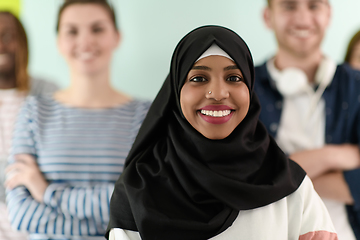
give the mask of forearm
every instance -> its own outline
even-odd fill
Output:
[[[25,187],[19,187],[7,192],[7,202],[10,220],[13,227],[18,230],[25,231],[32,233],[45,233],[45,226],[49,219],[49,216],[54,213],[54,209],[49,206],[40,203],[33,199],[29,192],[27,191]],[[43,226],[39,225],[39,223],[44,222]]]
[[[93,219],[97,225],[102,225],[106,226],[109,220],[109,205],[110,199],[114,186],[112,183],[108,183],[104,184],[100,184],[92,186],[84,187],[86,186],[76,187],[70,186],[63,184],[50,184],[44,195],[44,203],[45,203],[61,211],[65,216],[69,216],[74,217],[80,219]]]
[[[322,148],[303,151],[294,153],[295,154],[290,155],[290,159],[291,159],[298,163],[307,173],[309,177],[313,180],[318,177],[330,171],[338,171],[351,170],[360,167],[360,154],[359,149],[357,145],[345,144],[341,145],[326,145]]]
[[[325,147],[317,149],[313,149],[294,153],[290,155],[290,159],[294,160],[296,162],[305,170],[307,174],[312,180],[330,170],[334,167],[334,162],[333,164],[331,153],[331,149],[327,146],[325,146]]]
[[[344,178],[343,173],[339,171],[335,172],[332,172],[324,174],[318,177],[314,180],[313,181],[314,187],[317,192],[322,198],[326,198],[338,201],[346,204],[351,205],[355,202],[354,201],[347,183]]]
[[[105,232],[106,226],[101,225],[93,219],[79,219],[76,217],[61,212],[60,209],[54,208],[43,203],[40,203],[33,199],[27,190],[23,187],[19,187],[7,193],[9,216],[13,228],[31,233],[44,234],[50,236],[54,235],[71,236],[102,236]]]

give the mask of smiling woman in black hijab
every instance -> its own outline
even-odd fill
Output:
[[[124,172],[116,183],[110,206],[110,220],[107,236],[111,239],[157,239],[161,240],[218,239],[299,239],[300,234],[305,239],[337,239],[326,211],[305,173],[297,164],[289,160],[274,142],[258,119],[260,108],[259,102],[253,90],[254,72],[252,57],[246,44],[237,34],[230,30],[219,26],[205,26],[194,30],[185,36],[178,44],[172,58],[170,72],[147,115],[127,159]],[[305,238],[316,233],[317,238]]]

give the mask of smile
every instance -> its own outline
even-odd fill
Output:
[[[4,65],[8,63],[10,61],[10,57],[9,54],[0,54],[0,65]]]
[[[77,55],[76,56],[79,60],[83,61],[87,61],[91,60],[96,57],[96,56],[95,52],[79,52],[75,54]]]
[[[200,110],[201,114],[208,116],[215,117],[224,117],[230,115],[231,111],[232,110],[223,110],[218,111],[214,110],[215,111],[209,110]]]
[[[212,124],[223,124],[227,122],[232,118],[233,114],[235,111],[229,109],[225,110],[206,110],[202,109],[198,111],[199,116],[205,121]]]
[[[310,36],[310,30],[293,30],[292,33],[294,36],[302,38],[306,38]]]

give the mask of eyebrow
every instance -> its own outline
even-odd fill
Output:
[[[97,20],[99,21],[95,21],[91,24],[94,25],[102,25],[108,23],[108,21],[104,20]]]
[[[285,0],[280,2],[279,1],[279,5],[286,5],[290,4],[294,5],[298,3],[297,1],[293,0]]]
[[[224,70],[227,71],[228,70],[239,69],[237,65],[230,65],[232,66],[225,67]]]
[[[191,70],[204,70],[211,71],[212,69],[210,67],[204,66],[193,66]],[[224,68],[224,71],[226,71],[234,69],[240,69],[235,65],[230,65],[232,66],[228,66]]]
[[[105,20],[97,20],[91,23],[90,24],[89,26],[100,26],[107,23],[106,22]],[[65,27],[69,27],[69,28],[73,27],[77,27],[78,25],[77,23],[67,22],[66,22],[62,24]]]
[[[309,3],[319,2],[320,3],[326,3],[329,1],[325,0],[309,0]]]
[[[287,4],[297,4],[300,2],[296,0],[284,0],[279,3],[280,5]],[[325,0],[308,0],[308,3],[312,3],[317,2],[322,3],[326,3],[329,1]]]
[[[206,66],[193,66],[191,70],[204,70],[211,71],[211,68],[210,68]]]

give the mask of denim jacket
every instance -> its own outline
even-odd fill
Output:
[[[348,64],[338,65],[332,82],[325,90],[322,96],[325,101],[326,120],[325,125],[325,140],[326,144],[341,144],[348,143],[360,145],[360,72],[352,69]],[[264,124],[271,135],[275,138],[282,113],[283,98],[271,81],[270,76],[267,70],[266,63],[265,63],[255,68],[255,90],[260,100],[262,108],[260,115],[260,119]],[[360,168],[353,170],[344,172],[344,177],[350,189],[355,204],[347,207],[348,218],[357,239],[360,239]]]

